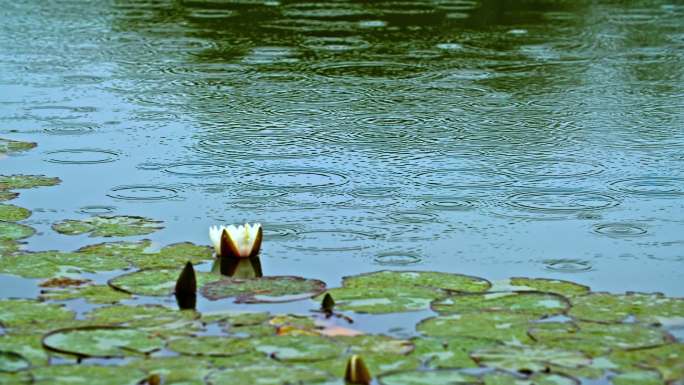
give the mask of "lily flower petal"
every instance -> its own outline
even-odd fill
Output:
[[[222,257],[254,257],[259,253],[263,234],[263,232],[260,224],[256,223],[252,225],[245,223],[244,225],[212,226],[209,231],[209,235],[216,251],[217,256]]]

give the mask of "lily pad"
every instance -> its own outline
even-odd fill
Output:
[[[52,323],[58,321],[71,320],[76,316],[73,312],[67,309],[62,305],[44,303],[32,300],[20,299],[0,299],[0,325],[9,328],[17,326],[34,325],[42,323]]]
[[[146,239],[132,242],[128,241],[109,242],[85,246],[77,250],[78,253],[100,255],[115,257],[122,259],[128,259],[133,258],[140,254],[144,253],[153,243],[149,240]]]
[[[568,281],[542,278],[533,278],[515,277],[506,280],[495,282],[491,290],[502,291],[538,291],[558,294],[567,297],[572,297],[584,295],[590,292],[590,287]]]
[[[490,282],[482,278],[458,274],[440,272],[418,271],[392,271],[387,270],[346,277],[343,280],[343,286],[347,288],[395,288],[400,287],[404,288],[411,287],[429,288],[450,290],[462,292],[483,292],[488,290],[491,286]]]
[[[48,177],[41,175],[14,175],[8,176],[0,175],[0,190],[27,189],[41,187],[53,186],[61,183],[61,179],[54,177]]]
[[[316,383],[331,379],[331,375],[324,371],[316,370],[306,366],[289,365],[285,366],[275,363],[264,363],[262,364],[232,368],[228,368],[212,372],[206,379],[208,385],[243,385],[248,384],[271,385],[293,384]]]
[[[0,221],[0,240],[17,240],[27,238],[35,234],[35,230],[31,227],[24,225],[14,223],[10,222],[4,222]]]
[[[75,355],[81,357],[92,357],[109,358],[133,355],[147,354],[160,349],[164,346],[164,341],[160,338],[138,330],[120,327],[103,327],[96,326],[56,330],[45,335],[43,339],[43,346],[50,350],[61,353]]]
[[[133,254],[127,257],[135,266],[142,269],[159,268],[177,268],[189,261],[194,265],[214,258],[212,252],[212,248],[205,246],[201,246],[188,242],[167,245],[158,252],[154,253],[143,253]]]
[[[110,306],[97,308],[86,314],[86,319],[91,322],[103,325],[114,325],[125,326],[142,330],[164,336],[173,336],[193,334],[203,329],[202,324],[198,321],[199,313],[190,310],[182,311],[157,305],[141,305],[137,306],[121,305]]]
[[[644,349],[620,351],[613,352],[609,357],[610,361],[619,366],[619,370],[627,372],[641,370],[645,368],[658,370],[665,381],[672,381],[684,378],[684,344],[679,343],[675,344],[670,344],[648,349]]]
[[[71,253],[67,253],[56,251],[48,251],[44,252],[16,254],[0,259],[0,272],[10,274],[17,275],[28,278],[50,278],[60,274],[65,275],[76,275],[86,272],[92,272],[118,270],[130,266],[127,261],[102,255]]]
[[[116,289],[131,294],[151,296],[165,296],[173,294],[176,282],[182,269],[147,269],[131,273],[121,275],[110,280],[107,284]],[[213,273],[200,272],[196,272],[197,284],[200,286],[219,280],[223,277]]]
[[[158,357],[146,359],[142,359],[131,362],[126,366],[143,370],[150,375],[157,375],[161,377],[164,384],[189,385],[204,385],[204,379],[210,371],[210,363],[205,360],[196,359],[186,356],[179,356],[177,357]]]
[[[392,373],[380,376],[378,379],[379,384],[384,385],[449,385],[472,384],[480,384],[480,379],[472,375],[454,370],[433,370],[431,371],[407,371]]]
[[[0,221],[14,222],[23,220],[28,218],[31,216],[31,212],[24,208],[17,206],[9,204],[0,204]]]
[[[0,201],[7,201],[15,199],[17,196],[18,198],[19,193],[10,191],[0,190]]]
[[[114,384],[119,385],[136,385],[142,382],[147,377],[143,371],[131,368],[123,370],[119,367],[113,366],[79,365],[52,365],[31,370],[36,385],[110,385]]]
[[[2,335],[0,338],[0,351],[13,352],[20,355],[25,358],[34,366],[41,366],[47,364],[48,360],[48,357],[42,346],[42,336],[38,335]]]
[[[216,322],[227,323],[233,326],[238,326],[257,325],[265,322],[271,318],[270,312],[250,312],[230,310],[224,310],[222,311],[202,313],[202,321],[206,323],[212,323]]]
[[[532,319],[530,316],[522,314],[512,314],[492,312],[485,312],[481,313],[469,313],[429,318],[420,322],[416,327],[418,331],[428,336],[435,337],[465,337],[491,339],[503,342],[517,344],[531,341],[527,333],[528,328]]]
[[[517,377],[512,374],[503,372],[493,372],[483,376],[484,385],[579,385],[580,381],[574,378],[559,374],[535,373],[529,377]]]
[[[377,376],[390,372],[414,370],[421,366],[420,360],[415,357],[402,355],[392,354],[362,353],[363,360],[372,375]],[[343,379],[345,374],[347,363],[351,356],[345,355],[330,360],[320,361],[310,364],[311,367],[329,372],[336,378]]]
[[[253,346],[249,341],[226,337],[214,336],[189,336],[176,339],[169,342],[168,347],[171,350],[186,355],[211,356],[232,356],[247,353],[254,350]]]
[[[684,322],[684,298],[670,298],[658,293],[651,294],[635,293],[628,293],[624,295],[617,295],[606,293],[594,293],[572,299],[573,307],[568,314],[576,319],[600,322],[620,322],[632,315],[637,321],[641,322],[666,324],[674,320]]]
[[[341,355],[344,349],[343,345],[335,342],[325,337],[319,337],[303,335],[299,336],[283,336],[263,337],[251,341],[255,349],[277,360],[285,362],[309,362],[325,360],[337,357]]]
[[[434,368],[469,368],[478,366],[469,354],[478,349],[499,345],[501,343],[493,339],[459,337],[453,338],[416,338],[414,341],[415,345],[415,349],[412,355],[418,357],[427,367]]]
[[[251,279],[227,278],[206,284],[202,289],[202,294],[207,298],[211,300],[216,300],[224,298],[236,297],[236,303],[257,303],[286,302],[299,300],[313,297],[325,291],[325,283],[319,280],[292,276],[273,276]]]
[[[636,371],[632,372],[622,373],[611,378],[612,385],[664,385],[665,383],[662,378],[660,374],[656,371]]]
[[[531,291],[525,292],[503,292],[468,294],[458,294],[442,299],[436,301],[431,304],[431,308],[435,311],[441,314],[454,314],[480,312],[500,312],[526,314],[538,317],[543,317],[565,313],[570,306],[569,302],[563,297],[556,294]]]
[[[148,218],[136,216],[96,216],[82,220],[65,220],[61,222],[53,224],[52,228],[59,233],[67,235],[76,235],[90,233],[91,237],[135,236],[149,234],[163,228],[163,226],[159,226],[160,221],[156,221]]]
[[[61,301],[81,298],[92,304],[113,304],[123,300],[131,299],[133,297],[130,294],[115,290],[108,286],[104,285],[86,285],[88,286],[69,287],[61,289],[51,289],[42,291],[40,297],[42,299]]]
[[[336,337],[335,340],[349,346],[348,351],[349,353],[358,354],[371,353],[384,354],[405,355],[411,353],[415,347],[411,340],[396,339],[385,335],[361,335],[357,336],[348,336]]]
[[[8,240],[0,239],[0,257],[14,253],[19,250],[20,244],[14,241]]]
[[[551,365],[560,367],[577,368],[591,364],[591,359],[580,352],[534,346],[522,346],[502,345],[478,350],[470,355],[476,362],[482,366],[518,372],[536,372],[547,370]]]
[[[30,367],[30,362],[25,358],[19,354],[12,352],[4,351],[0,351],[0,372],[14,372],[25,369]]]
[[[33,384],[33,378],[29,372],[22,371],[18,372],[0,372],[0,385],[16,385]]]
[[[18,152],[25,151],[35,148],[37,144],[33,142],[29,142],[17,141],[1,138],[0,139],[0,155],[9,154]]]
[[[371,287],[367,288],[359,287],[349,288],[345,287],[332,289],[328,291],[336,301],[336,309],[354,311],[360,313],[367,313],[374,314],[407,312],[425,310],[429,309],[430,303],[434,300],[443,297],[445,293],[437,289],[418,287],[404,287],[400,286],[395,288],[387,288]]]

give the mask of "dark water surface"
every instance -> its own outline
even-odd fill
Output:
[[[319,278],[336,287],[341,276],[385,268],[440,270],[496,279],[519,275],[568,279],[590,285],[595,290],[661,291],[671,295],[684,296],[684,3],[680,1],[447,0],[354,2],[334,1],[166,0],[0,1],[0,136],[38,142],[39,149],[2,160],[2,174],[39,173],[63,178],[59,187],[24,191],[14,203],[35,210],[28,223],[40,230],[26,248],[71,250],[101,239],[58,235],[48,226],[59,220],[103,213],[144,215],[165,221],[166,229],[148,236],[161,245],[183,240],[207,245],[209,224],[260,221],[266,230],[262,261],[265,275],[293,274]],[[1,277],[3,294],[20,291],[21,279]]]

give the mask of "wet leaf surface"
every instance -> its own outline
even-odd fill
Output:
[[[27,189],[39,187],[44,187],[53,186],[61,183],[61,179],[54,177],[48,177],[40,175],[9,175],[11,176],[0,175],[0,190]]]
[[[52,278],[59,275],[63,276],[78,275],[84,272],[93,272],[117,270],[128,267],[129,263],[125,260],[113,257],[102,255],[73,253],[54,251],[45,251],[47,252],[28,253],[16,254],[0,260],[0,272],[30,278]]]
[[[550,366],[554,366],[570,368],[576,368],[589,365],[591,363],[591,359],[580,352],[534,346],[523,346],[501,345],[477,350],[470,355],[479,365],[515,372],[537,372],[547,370]]]
[[[604,293],[594,293],[573,299],[573,306],[568,314],[575,318],[588,321],[605,322],[620,322],[631,316],[635,317],[637,321],[649,323],[668,323],[676,320],[684,325],[684,298],[668,298],[661,294],[628,293],[623,295]]]
[[[435,311],[441,314],[456,314],[474,312],[500,312],[510,314],[516,313],[539,317],[555,315],[564,313],[570,306],[569,302],[563,297],[556,294],[537,292],[493,292],[495,293],[473,294],[462,294],[450,296],[436,301],[432,303],[431,308]]]
[[[454,370],[437,370],[433,371],[406,371],[387,374],[379,377],[378,382],[383,385],[439,385],[480,384],[480,380],[475,376],[464,373]]]
[[[136,385],[143,380],[146,376],[143,371],[131,368],[124,370],[118,367],[114,366],[80,365],[52,365],[31,370],[35,383],[41,385]]]
[[[56,304],[49,304],[32,300],[18,299],[0,299],[0,324],[6,328],[47,323],[52,323],[58,321],[72,320],[75,316],[73,312],[62,305]]]
[[[502,372],[492,372],[494,373],[487,374],[483,377],[484,385],[579,385],[580,382],[576,379],[568,376],[557,374],[536,373],[529,377],[521,376],[514,376],[513,374]]]
[[[82,220],[66,220],[53,224],[52,227],[57,233],[68,235],[76,235],[89,233],[91,237],[137,236],[149,234],[163,228],[158,221],[143,217],[135,216],[96,216]]]
[[[0,204],[0,221],[14,222],[23,220],[28,218],[31,216],[31,212],[24,208],[17,206],[9,204]]]
[[[284,302],[295,301],[313,297],[321,293],[325,290],[325,283],[319,280],[305,278],[292,276],[274,276],[252,279],[245,279],[227,278],[204,285],[201,290],[202,294],[210,300],[235,297],[237,303]]]
[[[260,364],[235,368],[228,368],[214,371],[208,376],[206,381],[208,385],[243,385],[247,384],[274,385],[306,383],[316,383],[331,379],[331,375],[325,371],[315,370],[309,367],[293,365],[284,366],[276,363],[266,362]]]
[[[417,325],[416,329],[425,335],[432,337],[465,337],[491,339],[503,342],[517,344],[531,341],[527,333],[530,322],[533,318],[522,314],[509,314],[492,312],[490,313],[469,313],[458,315],[443,316],[430,318],[422,321]]]
[[[368,288],[375,287],[380,288],[415,287],[439,289],[467,292],[480,292],[487,291],[491,285],[487,280],[481,278],[457,274],[438,272],[412,271],[387,271],[387,270],[346,277],[343,280],[343,286],[347,288]]]
[[[344,287],[327,290],[336,301],[336,309],[353,311],[361,313],[365,313],[376,314],[406,312],[424,310],[428,309],[432,301],[444,296],[445,293],[436,289],[407,286],[406,287],[388,288],[371,287],[369,288],[358,287],[348,288]]]
[[[35,148],[37,145],[37,143],[31,142],[27,142],[11,140],[3,138],[0,138],[0,156],[3,155],[10,154],[18,152],[25,151]]]
[[[249,341],[236,339],[227,337],[207,336],[192,336],[188,337],[183,337],[171,340],[168,344],[169,349],[184,355],[213,356],[233,356],[248,353],[254,349]]]
[[[147,354],[160,349],[164,346],[164,341],[158,337],[135,329],[116,327],[95,327],[88,327],[58,330],[47,334],[43,339],[43,345],[49,349],[60,353],[71,354],[82,357],[93,357],[108,358]]]
[[[326,360],[340,356],[344,350],[343,345],[325,337],[303,335],[299,336],[282,336],[264,337],[253,340],[251,342],[256,350],[279,361],[286,362],[309,362]]]
[[[491,290],[502,291],[537,291],[558,294],[567,297],[572,297],[586,294],[590,292],[590,287],[568,281],[551,279],[537,278],[514,277],[506,280],[496,282]]]
[[[0,240],[17,240],[27,238],[31,236],[35,233],[35,229],[31,227],[24,225],[8,222],[4,222],[0,221]]]
[[[122,275],[112,279],[107,283],[112,287],[118,290],[136,295],[157,296],[165,296],[173,294],[176,282],[182,269],[148,269]],[[222,276],[213,273],[197,272],[196,275],[198,287],[201,287],[208,283],[220,280]]]
[[[120,301],[133,298],[130,294],[115,290],[108,286],[104,285],[85,285],[87,286],[67,287],[69,288],[43,290],[39,298],[49,300],[62,301],[82,298],[86,301],[93,304],[114,304]]]

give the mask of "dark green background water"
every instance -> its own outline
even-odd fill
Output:
[[[60,187],[22,192],[16,204],[36,209],[29,223],[41,232],[29,240],[28,249],[73,249],[98,240],[58,235],[48,227],[54,221],[97,213],[136,214],[164,220],[167,228],[151,237],[160,244],[187,240],[206,244],[209,224],[260,221],[267,229],[262,262],[265,274],[294,274],[325,279],[333,287],[341,276],[386,267],[451,271],[497,279],[517,275],[566,278],[591,285],[595,290],[637,290],[684,294],[684,1],[570,1],[534,0],[338,1],[2,1],[0,8],[0,136],[39,142],[39,150],[2,160],[2,173],[40,173],[63,178]],[[4,276],[3,294],[21,295],[18,280]]]

